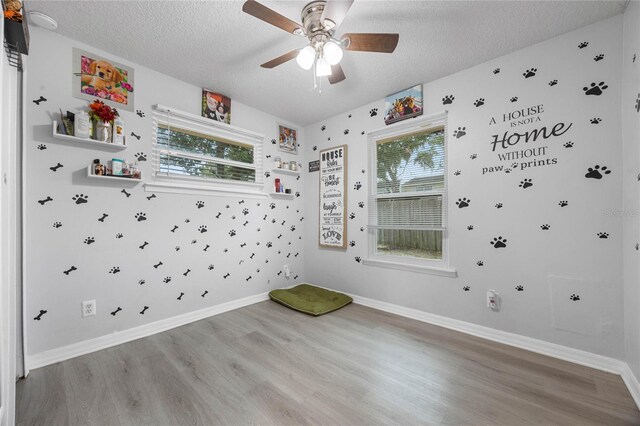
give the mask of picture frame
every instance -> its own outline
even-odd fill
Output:
[[[223,122],[227,124],[231,124],[231,98],[205,88],[202,88],[202,116],[219,122]]]
[[[348,157],[348,145],[344,144],[320,151],[319,202],[319,219],[318,228],[319,248],[347,249],[347,201]]]
[[[278,124],[278,141],[277,139],[278,149],[281,151],[286,152],[297,155],[298,151],[298,130],[294,128],[282,124]]]
[[[385,101],[384,120],[386,125],[392,124],[403,120],[416,117],[423,114],[423,95],[422,84],[419,84],[385,97]]]
[[[134,112],[134,69],[112,60],[77,48],[73,48],[72,59],[72,97],[88,101],[99,99],[111,107]]]

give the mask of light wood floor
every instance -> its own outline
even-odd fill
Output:
[[[32,371],[18,386],[17,424],[65,425],[172,424],[333,424],[346,425],[367,424],[528,425],[640,424],[640,414],[620,377],[353,304],[324,317],[312,318],[267,301],[126,344]]]

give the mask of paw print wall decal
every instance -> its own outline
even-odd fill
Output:
[[[147,161],[147,155],[142,152],[140,152],[135,154],[135,159],[136,157],[137,161]]]
[[[462,288],[463,290],[463,291],[467,292],[470,291],[470,286],[467,285]]]
[[[597,62],[601,61],[602,60],[603,60],[605,55],[603,54],[598,54],[598,55],[594,57],[594,61]]]
[[[354,185],[354,190],[360,190],[362,187],[362,185],[360,181],[357,181]]]
[[[202,201],[197,201],[196,203],[196,207],[199,209],[203,208],[205,205],[206,204]]]
[[[544,224],[540,226],[541,230],[549,230],[551,226],[548,224]]]
[[[532,179],[524,179],[520,182],[519,186],[520,188],[525,189],[529,188],[529,187],[533,186],[533,184]]]
[[[374,117],[377,116],[378,112],[378,108],[374,108],[369,111],[369,113],[370,117]]]
[[[639,93],[635,103],[635,108],[636,112],[640,113],[640,93]]]
[[[493,70],[493,74],[495,75],[500,73],[501,69],[499,68],[497,68]]]
[[[563,145],[565,149],[566,148],[572,148],[574,145],[572,141],[568,141],[570,142],[567,142]]]
[[[580,301],[580,296],[575,294],[572,294],[569,298],[571,299],[569,300],[576,301]]]
[[[513,97],[512,98],[511,96],[510,101],[513,103],[518,101],[518,97],[516,96]]]
[[[524,291],[524,287],[521,285],[517,285],[515,288],[516,291],[520,292]]]
[[[586,42],[582,42],[578,45],[579,49],[583,49],[589,45],[589,42],[585,41]]]
[[[47,149],[47,146],[44,144],[39,144],[38,146],[37,144],[37,149],[41,151]]]
[[[88,196],[83,194],[76,194],[72,199],[77,205],[82,204],[88,203]]]
[[[588,168],[588,172],[585,175],[586,178],[597,179],[601,179],[606,175],[610,174],[612,170],[610,170],[605,166],[600,167],[599,165],[596,165],[592,168]]]
[[[601,232],[597,233],[598,238],[603,239],[607,239],[609,238],[609,234],[605,232]]]
[[[553,79],[555,80],[551,80],[548,84],[550,84],[548,85],[552,87],[558,84],[558,80],[557,79]]]
[[[466,127],[459,127],[453,132],[453,136],[458,139],[466,135]]]
[[[506,248],[507,239],[505,239],[501,236],[497,237],[495,237],[490,243],[493,247],[497,249],[500,248]]]
[[[523,74],[524,77],[526,78],[530,78],[536,75],[537,69],[538,68],[530,68],[532,69],[527,69]]]
[[[145,213],[141,212],[135,214],[135,219],[139,222],[147,220],[146,215]]]
[[[558,203],[560,207],[566,207],[568,205],[568,201],[564,200],[563,200]]]
[[[453,103],[453,100],[456,98],[452,95],[448,95],[443,98],[442,99],[442,104],[445,105],[449,105]]]
[[[136,114],[141,118],[144,118],[145,117],[145,113],[141,110],[136,110]]]
[[[591,124],[596,124],[596,125],[601,123],[602,121],[602,119],[600,118],[594,117],[596,118],[592,118],[590,121]],[[639,94],[639,98],[640,100],[640,96]]]
[[[471,201],[472,200],[465,198],[459,198],[457,202],[456,200],[456,206],[457,204],[458,208],[464,208],[469,206]]]
[[[207,226],[203,225],[201,225],[198,229],[199,232],[202,233],[206,233],[207,231]]]
[[[597,84],[595,82],[591,82],[590,86],[585,86],[583,89],[586,95],[600,96],[608,87],[605,83],[606,82],[601,82]]]
[[[479,107],[485,104],[485,102],[484,98],[479,98],[474,102],[474,106],[477,107]]]

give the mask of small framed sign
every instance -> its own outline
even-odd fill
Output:
[[[347,176],[347,145],[339,146],[320,151],[320,176],[319,183],[320,187],[319,196],[319,246],[333,248],[347,248],[347,227],[346,220],[347,188],[346,184]]]
[[[313,160],[315,161],[310,161],[308,166],[309,168],[309,172],[315,172],[319,171],[320,167],[320,160]]]

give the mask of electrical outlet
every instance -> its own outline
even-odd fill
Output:
[[[83,301],[82,304],[82,317],[92,316],[96,315],[96,301],[94,300],[91,300],[87,301]]]
[[[290,276],[290,268],[289,264],[285,264],[284,267],[284,273],[286,278],[288,279]]]
[[[500,309],[500,297],[498,292],[494,290],[490,290],[488,291],[487,292],[486,303],[488,308],[492,309],[494,311],[499,311]]]

